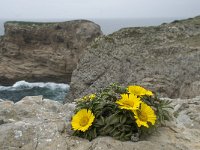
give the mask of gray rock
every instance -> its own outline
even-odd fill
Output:
[[[4,26],[5,26],[5,35],[0,38],[0,83],[5,85],[14,83],[19,80],[34,81],[40,81],[45,82],[49,81],[54,82],[68,83],[71,79],[72,72],[75,68],[80,56],[82,55],[83,51],[87,46],[92,41],[97,37],[102,34],[100,26],[90,21],[84,20],[75,20],[71,21],[56,23],[45,23],[23,22],[6,22]]]
[[[62,143],[65,143],[65,136],[67,136],[67,133],[64,134],[66,127],[67,120],[70,120],[71,115],[66,114],[73,114],[73,109],[70,109],[71,107],[74,108],[74,104],[70,104],[62,105],[61,103],[42,98],[41,96],[36,96],[34,97],[26,97],[20,101],[14,104],[14,103],[10,101],[0,102],[0,113],[1,119],[3,123],[0,126],[0,149],[4,150],[5,149],[21,149],[19,148],[26,149],[52,149],[56,149],[57,146],[62,146]],[[55,143],[54,144],[53,148],[51,143]]]
[[[160,127],[157,132],[150,136],[142,139],[137,142],[130,142],[132,141],[122,142],[109,137],[98,137],[90,142],[87,140],[71,136],[70,119],[73,113],[76,104],[70,103],[62,104],[58,102],[42,98],[41,96],[36,96],[32,97],[27,97],[16,103],[9,101],[0,102],[0,117],[1,115],[0,124],[0,150],[67,150],[108,150],[106,149],[114,150],[118,149],[125,150],[147,150],[151,149],[158,150],[198,150],[200,149],[200,96],[192,99],[168,99],[172,101],[172,106],[174,109],[170,111],[173,119],[164,126]]]
[[[122,29],[110,35],[97,38],[86,50],[77,67],[73,72],[71,81],[69,94],[67,96],[66,102],[79,98],[86,94],[94,92],[98,89],[102,88],[113,82],[116,82],[126,86],[134,84],[141,85],[159,94],[160,97],[180,98],[191,98],[199,95],[200,91],[200,38],[200,16],[194,18],[175,22],[154,27],[139,27]]]

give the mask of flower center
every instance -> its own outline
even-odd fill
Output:
[[[134,106],[134,102],[126,101],[125,102],[124,100],[123,105],[127,107],[131,107]]]
[[[87,125],[89,120],[90,119],[86,116],[85,116],[81,118],[79,124],[80,122],[80,126],[82,126],[82,127]]]
[[[145,112],[144,112],[139,112],[138,116],[141,121],[147,122],[147,118],[148,120],[147,115]]]
[[[129,103],[124,103],[124,106],[128,107],[126,106],[131,106],[131,104]]]

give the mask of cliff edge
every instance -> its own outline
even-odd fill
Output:
[[[7,85],[12,84],[17,81],[21,80],[32,81],[44,81],[60,82],[69,83],[71,78],[72,71],[76,68],[76,65],[85,48],[97,37],[102,34],[100,26],[92,22],[85,20],[74,20],[76,21],[71,21],[56,23],[46,23],[28,22],[24,22],[10,21],[5,23],[5,35],[0,38],[0,84]]]
[[[162,97],[179,98],[177,97],[188,98],[198,96],[200,92],[200,20],[200,16],[197,17],[173,22],[168,24],[163,24],[159,26],[143,27],[125,28],[107,36],[102,36],[98,38],[86,49],[83,57],[72,75],[70,86],[70,91],[67,97],[66,101],[72,101],[76,98],[78,98],[86,94],[95,92],[96,90],[106,86],[112,82],[116,82],[126,86],[134,84],[141,85],[157,93]]]

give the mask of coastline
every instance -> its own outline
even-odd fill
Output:
[[[163,23],[169,23],[175,20],[179,20],[184,18],[181,17],[171,17],[167,18],[126,18],[117,18],[103,19],[105,18],[100,19],[90,18],[86,18],[86,20],[90,20],[100,25],[101,27],[102,32],[106,35],[111,34],[116,31],[122,28],[129,27],[134,27],[151,26],[155,26],[159,25]],[[18,19],[18,21],[35,22],[43,23],[48,22],[53,23],[66,21],[75,20],[72,18],[70,19],[48,19],[50,20],[45,19],[41,20],[43,19],[36,20],[38,19]],[[14,19],[2,19],[4,20],[0,20],[0,36],[4,35],[4,23],[8,21],[12,21]]]

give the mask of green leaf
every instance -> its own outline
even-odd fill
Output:
[[[112,125],[113,124],[119,123],[119,118],[117,114],[116,113],[112,115],[107,118],[106,119],[106,124]]]
[[[121,128],[122,124],[118,123],[113,125],[115,126],[113,127],[117,128]]]
[[[94,112],[95,117],[99,117],[101,115],[101,111],[98,111]]]
[[[134,113],[130,112],[128,114],[130,118],[129,121],[130,123],[130,121],[133,122],[135,120],[134,115]]]
[[[120,136],[121,132],[116,130],[112,133],[113,138],[114,137],[116,137]]]
[[[131,132],[130,132],[123,137],[125,137],[130,139],[133,133]]]
[[[113,132],[114,127],[112,126],[105,126],[103,129],[103,130],[106,134],[110,134],[111,132],[112,130]]]
[[[126,134],[123,132],[120,134],[120,140],[124,141],[124,138]]]
[[[126,115],[121,115],[119,119],[120,123],[123,124],[125,123],[127,119]]]
[[[123,140],[126,141],[130,140],[131,139],[131,135],[130,137],[126,136],[125,135]]]
[[[92,139],[96,138],[97,137],[96,128],[94,128],[90,131],[89,135],[90,134]]]
[[[94,111],[102,110],[103,106],[101,105],[97,105],[96,107],[95,105]]]
[[[111,135],[116,129],[114,125],[113,128],[110,132]]]
[[[131,131],[133,127],[133,126],[128,125],[124,125],[122,126],[124,131],[128,131],[131,132]]]
[[[93,125],[96,126],[97,124],[98,127],[101,126],[105,125],[105,121],[103,117],[101,115],[97,120],[95,124]]]

